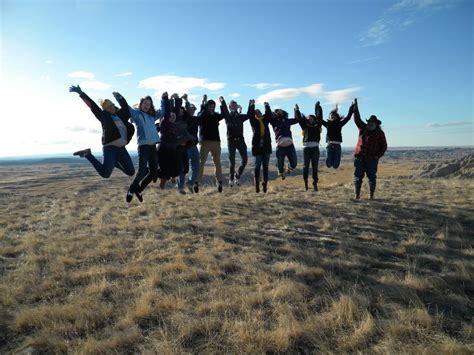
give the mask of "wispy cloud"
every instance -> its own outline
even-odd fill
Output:
[[[474,121],[455,121],[453,122],[432,123],[429,123],[424,126],[426,128],[431,128],[446,127],[463,126],[467,126],[471,125],[471,127],[474,123]]]
[[[94,79],[95,75],[92,73],[84,71],[75,71],[77,72],[72,72],[68,74],[68,77],[75,78],[82,78],[91,80]]]
[[[237,98],[241,96],[241,94],[236,92],[234,93],[232,93],[228,96],[232,98]]]
[[[133,74],[133,72],[123,72],[125,73],[121,73],[114,75],[117,77],[124,77],[129,76]]]
[[[245,84],[245,86],[248,86],[253,87],[259,90],[265,90],[271,88],[282,86],[284,84],[278,83],[257,83],[255,84]]]
[[[92,128],[84,126],[74,125],[76,126],[70,126],[66,127],[66,129],[72,132],[82,132],[97,133],[101,133],[100,129]]]
[[[374,22],[365,33],[361,35],[359,39],[363,46],[376,46],[387,42],[395,31],[402,31],[411,26],[423,18],[440,11],[448,9],[456,5],[461,0],[401,0],[396,3],[385,10],[381,17]]]
[[[175,93],[182,94],[187,93],[192,90],[203,90],[216,91],[224,88],[226,84],[219,82],[211,82],[207,79],[203,78],[189,77],[183,77],[171,75],[160,75],[145,79],[140,81],[138,87],[141,88],[157,90],[156,91],[155,95],[160,96],[165,90],[169,93]]]
[[[277,101],[285,101],[290,100],[305,94],[313,98],[322,97],[332,104],[349,101],[353,98],[355,93],[361,89],[361,87],[356,86],[333,91],[325,91],[322,84],[319,83],[299,88],[290,88],[274,90],[259,96],[256,103],[263,104],[264,102]]]
[[[100,81],[94,80],[88,80],[80,83],[80,86],[84,89],[86,89],[98,91],[105,91],[110,89],[111,85]]]
[[[371,62],[375,61],[381,58],[379,57],[381,56],[372,56],[374,57],[369,57],[365,58],[357,59],[349,62],[349,64],[355,64]]]

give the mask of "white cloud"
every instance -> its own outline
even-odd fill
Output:
[[[448,9],[456,5],[461,0],[401,0],[396,3],[385,10],[381,17],[374,22],[365,33],[361,35],[359,39],[363,46],[375,46],[386,42],[390,37],[393,32],[403,30],[414,24],[422,18],[433,14],[439,11]]]
[[[145,79],[140,81],[138,87],[141,88],[157,90],[156,91],[155,95],[160,96],[165,90],[169,93],[175,93],[182,94],[187,93],[192,90],[205,90],[216,91],[224,88],[226,84],[218,82],[209,82],[208,79],[192,77],[183,77],[171,75],[160,75]]]
[[[53,61],[51,60],[45,60],[45,64],[53,64]]]
[[[95,75],[92,73],[84,71],[75,71],[77,72],[72,72],[68,74],[68,77],[77,78],[82,78],[91,80],[94,79]]]
[[[457,126],[463,126],[470,125],[472,126],[474,121],[454,121],[456,122],[437,123],[429,123],[424,126],[424,127],[429,128],[446,127]]]
[[[328,91],[323,94],[329,103],[334,104],[350,101],[354,98],[356,92],[360,91],[361,87],[352,87],[340,90]]]
[[[229,97],[233,98],[237,98],[241,96],[240,93],[235,92],[235,93],[230,94]]]
[[[88,89],[98,91],[105,91],[110,89],[111,85],[100,81],[94,80],[88,80],[81,83],[80,84],[81,88],[84,89]]]
[[[300,89],[302,92],[312,96],[316,96],[321,94],[322,92],[323,94],[323,84],[312,84],[312,85],[304,87]]]
[[[117,77],[124,77],[129,76],[133,74],[133,72],[123,72],[125,73],[121,73],[114,75]]]
[[[83,126],[76,125],[72,126],[67,126],[66,129],[72,132],[86,132],[98,134],[101,133],[101,130],[94,128]]]
[[[257,103],[262,104],[265,102],[276,101],[283,101],[290,100],[303,94],[306,94],[312,96],[318,96],[323,94],[323,84],[313,84],[308,86],[299,88],[293,88],[279,89],[271,91],[265,94],[261,95],[257,98]]]
[[[270,88],[282,86],[282,84],[280,83],[257,83],[255,84],[247,84],[244,86],[248,86],[253,87],[259,90],[264,90]]]

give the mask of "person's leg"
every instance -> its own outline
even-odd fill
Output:
[[[110,178],[112,171],[116,164],[117,158],[117,152],[114,146],[103,146],[103,162],[101,163],[96,159],[92,153],[87,154],[84,156],[93,166],[99,175],[104,178]]]
[[[211,145],[211,152],[213,160],[215,167],[215,173],[216,181],[220,186],[222,183],[222,177],[221,156],[221,151],[220,142],[218,141],[213,141]]]
[[[238,149],[239,153],[241,157],[241,163],[239,167],[237,176],[235,177],[239,180],[243,173],[248,161],[248,157],[247,146],[244,140],[243,140],[239,142]]]
[[[290,169],[293,170],[297,167],[297,157],[296,150],[294,144],[289,145],[286,150],[287,151],[286,154],[288,158],[289,164]]]
[[[254,173],[254,182],[255,188],[257,193],[260,192],[260,186],[259,188],[260,182],[260,171],[263,159],[263,155],[257,155],[255,156]]]
[[[341,156],[341,145],[339,144],[335,145],[334,144],[334,148],[333,163],[333,168],[336,169],[340,166]]]
[[[278,146],[276,150],[277,164],[278,171],[280,176],[282,176],[283,179],[284,177],[284,166],[285,152],[284,148]]]
[[[143,179],[148,173],[148,162],[150,151],[147,145],[143,145],[138,147],[139,166],[138,171],[135,177],[130,186],[129,191],[132,194],[140,190],[140,183]]]
[[[237,146],[235,142],[231,140],[228,140],[228,146],[230,167],[229,178],[231,184],[234,180],[235,172],[235,155]]]
[[[142,181],[141,180],[140,188],[139,192],[142,192],[148,185],[151,181],[156,180],[158,173],[158,155],[154,152],[156,152],[156,149],[154,145],[149,145],[147,146],[148,154],[148,158],[147,163],[149,167],[148,172]]]
[[[313,147],[315,148],[310,148],[312,149],[311,160],[312,169],[313,184],[314,190],[318,191],[317,183],[318,185],[318,170],[319,160],[320,154],[319,147]]]
[[[360,194],[362,183],[364,176],[364,163],[363,159],[355,158],[354,163],[354,169],[355,167],[354,175],[354,179],[355,195],[356,199],[360,199]]]
[[[306,191],[307,189],[308,191],[308,183],[309,167],[311,155],[311,151],[310,150],[311,148],[306,147],[304,148],[303,149],[303,156],[304,160],[303,171],[303,177]]]
[[[178,187],[179,191],[184,189],[185,180],[185,176],[188,171],[189,167],[189,161],[187,153],[187,148],[184,146],[178,146],[176,150],[177,159],[178,163]]]
[[[198,146],[193,146],[188,149],[188,155],[191,161],[191,168],[192,172],[190,177],[188,181],[189,185],[193,186],[196,182],[198,177],[200,164],[200,158],[199,151],[197,147]]]
[[[374,195],[376,187],[376,183],[377,175],[376,177],[378,165],[378,159],[371,159],[373,160],[369,160],[365,163],[367,164],[366,169],[367,177],[369,181],[369,187],[370,193],[369,198],[372,199],[374,198]]]
[[[263,188],[263,192],[266,193],[267,191],[267,187],[269,176],[269,168],[270,154],[265,154],[263,157],[263,185],[262,183]]]
[[[333,166],[333,146],[332,144],[328,144],[326,148],[326,165],[329,169],[330,168]]]
[[[203,141],[202,143],[201,141],[200,154],[200,165],[198,179],[197,183],[201,184],[205,166],[206,161],[208,157],[210,150],[210,141]]]
[[[128,152],[125,147],[121,147],[118,151],[117,158],[116,167],[122,171],[127,175],[132,177],[135,173],[135,169],[131,158]]]

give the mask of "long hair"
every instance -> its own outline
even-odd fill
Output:
[[[150,100],[151,105],[148,113],[149,114],[152,116],[155,116],[156,114],[156,110],[155,110],[152,98],[150,96],[146,96],[142,98],[141,98],[138,106],[139,110],[141,110],[141,106],[144,100]]]

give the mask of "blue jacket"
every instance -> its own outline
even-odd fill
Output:
[[[133,108],[129,107],[130,112],[131,116],[131,121],[136,125],[137,129],[138,144],[139,146],[146,145],[152,145],[157,144],[160,140],[157,129],[154,122],[163,117],[163,110],[158,110],[155,116],[149,115],[149,114]]]

